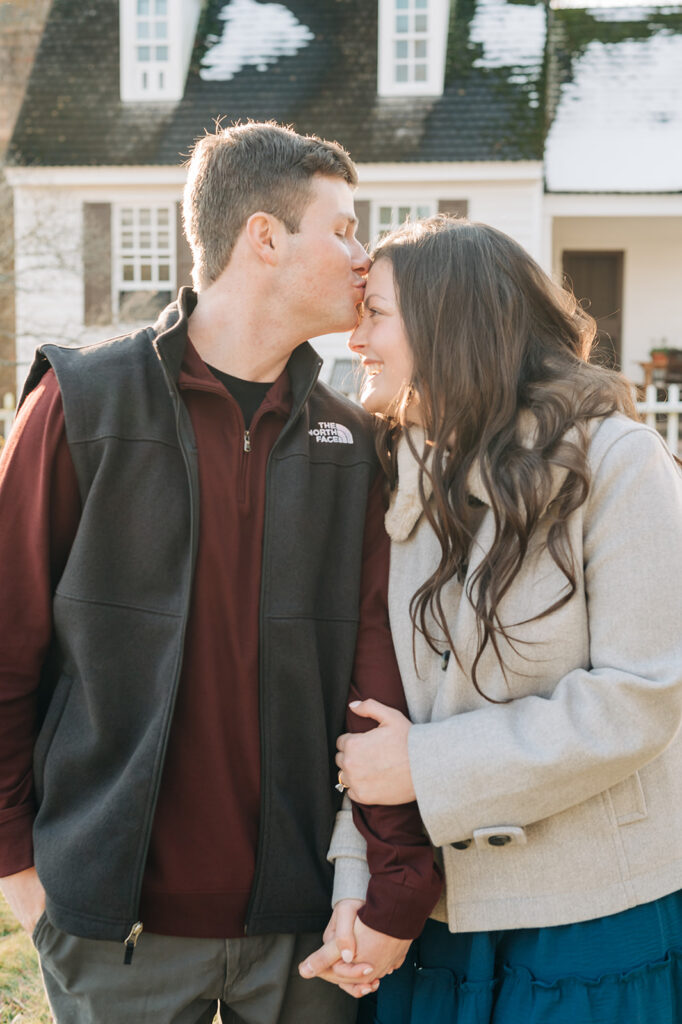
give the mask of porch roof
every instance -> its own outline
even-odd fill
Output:
[[[554,114],[546,145],[545,168],[547,189],[552,192],[667,193],[682,191],[682,6],[661,7],[555,7],[550,14],[550,72],[549,95]]]

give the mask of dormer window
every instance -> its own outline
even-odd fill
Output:
[[[379,0],[378,91],[380,96],[429,95],[442,95],[449,11],[449,0]]]
[[[178,101],[182,96],[202,0],[120,0],[121,97],[123,101]]]
[[[151,97],[155,94],[163,94],[166,77],[165,73],[169,60],[169,30],[167,0],[136,0],[135,40],[137,73],[141,92],[146,93]]]

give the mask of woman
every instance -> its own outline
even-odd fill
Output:
[[[352,800],[372,804],[397,804],[417,799],[425,827],[442,856],[447,892],[403,964],[362,1004],[361,1021],[523,1024],[671,1022],[682,1020],[682,634],[682,477],[657,432],[637,423],[628,384],[611,370],[588,363],[596,325],[568,293],[557,287],[513,240],[485,225],[437,218],[402,227],[384,240],[373,256],[362,320],[349,344],[367,370],[361,401],[380,417],[379,448],[391,489],[386,525],[392,540],[389,601],[392,630],[412,721],[371,701],[354,709],[381,722],[373,732],[340,737],[337,763]],[[337,894],[357,894],[363,866],[345,817],[335,838]]]

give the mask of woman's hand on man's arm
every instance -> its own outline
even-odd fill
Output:
[[[341,771],[342,781],[348,788],[350,798],[356,802],[372,805],[398,805],[413,802],[416,797],[411,775],[408,751],[408,735],[411,724],[408,718],[400,711],[372,699],[361,701],[354,701],[349,706],[355,715],[376,720],[379,726],[368,732],[343,734],[337,741],[336,763]]]

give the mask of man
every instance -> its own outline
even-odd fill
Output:
[[[304,339],[354,326],[369,260],[355,237],[355,167],[341,147],[270,124],[245,124],[206,135],[193,150],[185,193],[185,226],[193,252],[195,292],[185,288],[152,328],[79,351],[47,344],[38,352],[0,471],[0,617],[0,875],[7,900],[35,940],[52,1009],[59,1023],[143,1021],[158,1024],[210,1021],[220,1004],[231,1021],[298,1024],[353,1020],[355,1004],[336,985],[299,979],[295,965],[316,948],[328,916],[330,880],[326,853],[337,802],[334,751],[352,677],[355,694],[402,702],[385,610],[386,547],[371,431],[364,413],[316,381],[321,361]],[[357,812],[375,871],[363,910],[365,927],[404,939],[418,933],[437,896],[440,882],[414,808]],[[407,885],[402,914],[394,905],[397,880]]]

